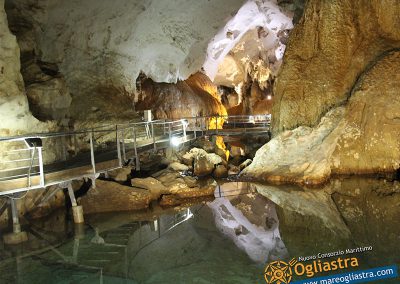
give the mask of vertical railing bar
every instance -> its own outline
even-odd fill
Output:
[[[157,151],[156,140],[154,132],[154,125],[155,124],[151,123],[151,132],[153,140],[153,144],[154,152],[155,152]]]
[[[73,136],[74,144],[74,152],[75,156],[76,156],[78,152],[77,147],[78,147],[77,143],[77,139],[76,134],[75,132]]]
[[[95,159],[94,152],[94,143],[93,138],[94,140],[93,133],[93,129],[91,133],[90,131],[89,137],[90,143],[91,161],[93,174],[95,177],[96,173]]]
[[[140,169],[140,160],[138,155],[137,146],[137,141],[136,130],[134,126],[132,128],[133,133],[134,145],[135,162],[135,167],[138,172]]]
[[[188,141],[187,140],[186,129],[187,123],[186,125],[186,120],[182,120],[183,134],[184,138],[184,142]]]
[[[172,143],[172,137],[171,128],[171,124],[169,124],[169,140],[170,146]]]
[[[218,116],[216,116],[216,134],[218,134]]]
[[[125,140],[124,135],[125,137],[124,130],[125,129],[120,130],[122,131],[122,151],[124,163],[127,161],[126,156]]]
[[[194,139],[197,139],[197,116],[195,119],[194,129],[193,127],[194,131]]]
[[[40,186],[43,187],[45,186],[45,182],[44,171],[43,162],[42,147],[38,147],[37,149],[38,149],[39,166],[40,178]]]
[[[120,143],[119,136],[118,125],[116,125],[116,137],[117,149],[117,153],[119,165],[119,167],[122,167],[122,159],[121,154]]]

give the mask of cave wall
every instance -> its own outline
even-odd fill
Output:
[[[9,30],[7,16],[4,9],[4,0],[0,0],[0,87],[0,112],[1,116],[0,131],[0,135],[15,135],[25,132],[29,129],[35,128],[38,131],[45,129],[50,125],[41,124],[41,123],[31,115],[27,98],[25,94],[23,79],[20,72],[20,50],[15,37]]]
[[[207,46],[211,39],[232,18],[243,3],[242,0],[229,1],[229,5],[222,1],[189,1],[177,0],[173,2],[145,0],[136,1],[120,0],[115,2],[92,0],[83,1],[41,0],[5,0],[7,14],[12,32],[16,35],[21,49],[21,69],[30,109],[35,117],[43,121],[54,120],[62,127],[79,129],[97,126],[106,123],[117,123],[140,118],[136,113],[134,104],[138,99],[136,88],[136,79],[141,72],[155,82],[178,83],[173,87],[167,84],[158,85],[166,88],[163,93],[177,91],[176,97],[180,96],[179,89],[183,86],[182,82],[201,69],[206,56]],[[213,101],[209,107],[204,95],[187,99],[192,102],[203,102],[203,114],[222,113],[223,106],[214,104],[219,100]],[[186,91],[185,98],[200,93]],[[160,110],[165,116],[168,111]],[[175,111],[174,117],[179,116]]]
[[[400,3],[396,1],[319,1],[309,0],[303,18],[291,33],[282,69],[278,76],[274,87],[275,95],[272,118],[275,137],[258,151],[252,164],[244,170],[241,176],[274,182],[291,182],[305,184],[315,184],[326,182],[332,174],[369,174],[398,171],[400,167],[400,74]]]
[[[177,0],[172,2],[144,0],[137,1],[119,0],[115,2],[94,0],[80,1],[70,1],[54,0],[52,1],[42,1],[35,13],[39,10],[45,11],[41,17],[36,16],[37,24],[42,28],[37,33],[38,43],[43,61],[55,62],[59,64],[60,70],[66,77],[72,92],[78,92],[90,88],[92,84],[102,82],[104,86],[124,87],[129,91],[133,91],[135,87],[135,80],[141,71],[156,82],[175,82],[179,79],[184,80],[200,69],[204,60],[206,47],[213,35],[222,27],[229,18],[242,4],[242,0],[233,0],[227,5],[222,1],[214,1],[200,0],[193,1]],[[22,3],[26,0],[16,0]]]
[[[199,72],[191,76],[186,80],[175,83],[159,83],[155,82],[149,78],[144,78],[140,85],[139,99],[136,105],[136,109],[140,111],[151,109],[155,117],[159,119],[164,118],[176,118],[200,116],[211,115],[226,115],[227,113],[225,108],[222,104],[217,92],[217,88],[206,75]]]
[[[273,129],[275,133],[288,129],[292,129],[300,125],[312,126],[316,125],[321,117],[330,109],[346,102],[360,74],[384,52],[396,47],[400,47],[400,2],[396,0],[362,0],[358,1],[346,0],[335,0],[331,1],[309,0],[306,5],[303,17],[290,34],[283,64],[274,88],[276,99],[273,111]]]
[[[356,173],[363,173],[390,172],[395,171],[400,168],[400,48],[399,51],[393,51],[380,58],[377,62],[360,77],[352,92],[346,109],[346,113],[344,119],[346,125],[342,131],[331,159],[331,164],[332,172],[337,174]]]

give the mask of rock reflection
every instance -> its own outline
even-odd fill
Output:
[[[246,252],[249,257],[254,261],[260,263],[264,263],[270,260],[287,259],[287,251],[280,237],[279,228],[279,223],[275,209],[275,204],[257,194],[251,193],[243,194],[251,190],[248,183],[227,183],[218,188],[218,193],[222,196],[207,205],[212,209],[215,218],[215,222],[218,229],[235,243],[237,247]]]

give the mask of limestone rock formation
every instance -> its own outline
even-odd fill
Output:
[[[329,109],[346,101],[359,77],[369,65],[374,63],[382,53],[393,48],[400,47],[400,33],[399,24],[400,4],[397,0],[381,1],[377,0],[367,1],[337,0],[329,1],[312,0],[307,2],[303,17],[291,32],[287,46],[283,65],[275,84],[274,92],[276,101],[273,111],[273,128],[276,134],[285,129],[292,129],[300,125],[314,126]]]
[[[88,91],[102,82],[102,86],[107,88],[112,87],[124,89],[129,93],[136,89],[134,80],[142,70],[147,76],[158,82],[175,82],[179,79],[185,79],[200,69],[204,61],[206,47],[211,38],[225,23],[226,19],[242,5],[242,1],[234,0],[228,5],[220,1],[176,1],[172,3],[163,1],[131,1],[127,0],[119,1],[118,5],[108,1],[91,0],[85,3],[57,0],[50,3],[46,1],[39,1],[31,11],[24,10],[36,20],[36,32],[39,40],[38,46],[42,53],[42,61],[59,63],[61,73],[65,75],[72,94]],[[23,6],[25,1],[15,0],[16,5]]]
[[[142,110],[151,109],[156,118],[176,118],[200,116],[211,115],[226,115],[226,111],[217,94],[217,89],[207,76],[201,73],[196,73],[184,81],[180,81],[176,84],[166,83],[157,83],[150,79],[145,79],[140,84],[140,92],[136,106],[136,110]]]
[[[274,138],[258,150],[252,163],[242,173],[243,177],[255,178],[272,182],[288,182],[303,183],[307,184],[312,183],[319,183],[323,182],[330,176],[331,172],[329,161],[331,155],[334,150],[340,131],[334,131],[343,117],[344,113],[344,108],[339,108],[331,111],[323,118],[318,126],[314,128],[306,127],[300,127],[293,130],[283,132]]]
[[[332,171],[339,174],[360,173],[392,172],[400,169],[400,72],[400,51],[395,52],[390,52],[381,57],[378,61],[359,78],[358,83],[353,90],[351,97],[346,108],[346,113],[345,118],[346,126],[339,138],[338,143],[333,154],[331,163]]]
[[[228,177],[228,168],[227,170],[226,166],[222,165],[217,165],[215,168],[214,173],[213,171],[213,176],[216,178],[224,178]]]
[[[400,85],[400,52],[392,51],[383,56],[360,77],[353,91],[346,107],[340,107],[328,112],[316,128],[300,127],[293,130],[283,132],[257,151],[256,158],[251,166],[244,171],[244,176],[251,176],[270,181],[282,181],[302,183],[320,183],[327,180],[332,173],[339,174],[357,174],[387,172],[394,172],[400,168],[400,150],[398,142],[400,138],[400,102],[398,98]]]
[[[27,95],[29,103],[30,108],[36,118],[43,120],[62,120],[67,116],[72,99],[66,86],[65,81],[60,78],[54,78],[47,81],[40,83],[35,83],[28,86],[27,91]]]
[[[0,66],[0,111],[1,115],[0,134],[3,135],[14,135],[36,129],[37,132],[42,131],[49,127],[48,125],[40,124],[38,120],[33,117],[30,112],[27,98],[24,93],[24,86],[20,70],[20,51],[15,37],[9,31],[7,17],[4,10],[4,0],[0,0],[0,5]]]
[[[88,191],[88,193],[79,200],[81,206],[83,206],[85,214],[89,214],[103,212],[126,211],[144,209],[148,207],[151,200],[151,194],[144,189],[134,188],[121,185],[117,183],[99,180],[96,180],[96,188]]]

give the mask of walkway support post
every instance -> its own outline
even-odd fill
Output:
[[[72,206],[72,208],[74,223],[78,224],[83,223],[84,223],[83,209],[81,205],[78,205],[75,197],[71,182],[69,182],[68,185],[68,191]]]
[[[11,245],[18,244],[24,242],[28,240],[28,236],[27,233],[21,230],[21,226],[19,220],[19,215],[17,205],[17,200],[14,198],[10,198],[11,208],[11,215],[13,227],[13,232],[5,235],[3,236],[3,240],[5,244],[9,244]]]

